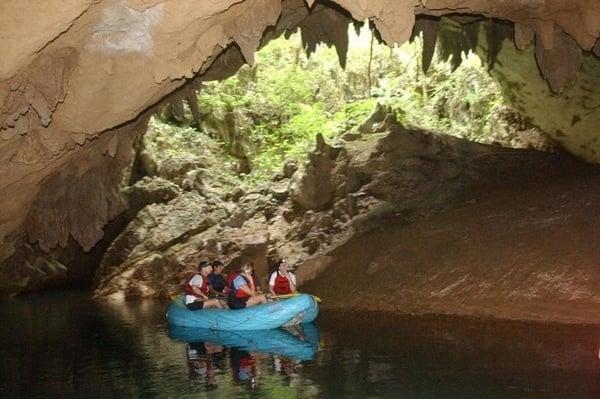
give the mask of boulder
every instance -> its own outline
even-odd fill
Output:
[[[361,134],[357,132],[347,132],[341,136],[343,140],[347,141],[351,141],[358,140],[361,136]]]
[[[144,177],[128,189],[130,209],[139,210],[147,205],[154,204],[167,203],[179,195],[181,191],[178,186],[171,182],[160,177]]]
[[[298,165],[296,160],[288,160],[284,163],[283,170],[283,174],[284,178],[291,178],[294,173],[298,170]]]
[[[375,132],[374,125],[378,123],[383,122],[386,116],[387,115],[392,113],[391,108],[385,105],[378,102],[374,110],[369,116],[358,128],[358,132],[367,134]]]
[[[285,178],[279,181],[273,183],[269,188],[269,192],[276,200],[280,201],[284,201],[288,198],[289,194],[290,186],[290,179]]]
[[[203,161],[198,157],[192,155],[180,154],[176,157],[167,157],[158,164],[157,175],[178,185],[182,185],[184,179],[187,173],[204,166]]]

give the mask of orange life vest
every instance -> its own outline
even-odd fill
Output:
[[[277,270],[276,272],[276,276],[274,284],[273,290],[277,295],[281,295],[288,294],[292,292],[290,284],[288,277],[282,276]]]
[[[199,275],[198,272],[187,277],[184,288],[185,292],[189,295],[198,296],[196,293],[193,289],[192,285],[190,284],[192,279],[197,275]],[[209,292],[209,287],[207,278],[201,275],[202,279],[202,284],[200,287],[201,292],[205,295],[208,296]]]

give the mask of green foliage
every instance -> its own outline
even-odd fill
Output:
[[[374,98],[364,98],[366,99],[355,100],[344,105],[341,110],[335,113],[334,118],[336,133],[343,133],[362,123],[373,111],[377,102]]]
[[[244,112],[252,122],[252,126],[247,126],[251,140],[258,151],[250,155],[252,159],[253,173],[249,177],[249,181],[260,181],[279,171],[285,159],[300,159],[304,157],[314,142],[317,133],[321,133],[328,137],[334,137],[340,130],[338,123],[347,124],[346,118],[338,114],[344,110],[346,106],[341,90],[336,82],[340,70],[335,52],[331,49],[324,49],[320,57],[307,59],[297,34],[291,40],[277,39],[257,53],[255,67],[244,66],[237,75],[220,83],[207,83],[201,92],[198,99],[201,108],[204,112],[222,115],[238,110]]]
[[[195,153],[194,149],[201,147],[205,144],[202,136],[192,127],[181,127],[168,123],[166,123],[156,118],[151,118],[149,122],[149,129],[146,134],[146,138],[152,141],[156,146],[158,151],[162,153],[175,155],[188,152]]]
[[[306,57],[299,34],[293,34],[289,40],[281,38],[272,41],[257,53],[255,66],[245,66],[234,76],[220,83],[206,82],[197,100],[203,113],[223,119],[234,113],[243,113],[246,126],[234,126],[237,130],[247,135],[253,150],[248,154],[253,168],[246,181],[255,183],[266,179],[278,172],[286,159],[303,159],[314,143],[316,134],[321,133],[327,138],[335,140],[339,135],[358,126],[372,111],[377,101],[390,106],[402,123],[432,131],[483,141],[490,141],[498,135],[505,135],[512,129],[507,117],[512,111],[504,103],[500,88],[483,67],[478,57],[472,54],[465,57],[461,65],[456,68],[456,58],[459,54],[453,53],[454,61],[435,58],[426,76],[421,70],[421,44],[419,38],[413,43],[394,49],[375,43],[371,51],[370,33],[365,30],[358,37],[350,30],[351,42],[346,70],[340,69],[335,49],[320,46],[310,58]]]

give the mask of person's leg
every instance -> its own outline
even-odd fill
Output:
[[[230,298],[228,302],[228,305],[230,309],[242,309],[246,307],[246,300],[238,298]]]
[[[223,308],[223,307],[221,303],[222,302],[217,299],[211,299],[204,301],[204,307],[205,309],[214,308]]]
[[[248,307],[264,303],[268,302],[267,301],[267,299],[265,295],[256,295],[258,296],[254,296],[248,299],[246,306]]]
[[[199,301],[195,301],[186,305],[188,309],[194,311],[203,309],[204,305],[204,302]]]

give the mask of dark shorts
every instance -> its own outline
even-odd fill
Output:
[[[204,302],[199,301],[195,301],[186,305],[188,309],[193,311],[195,310],[199,310],[203,309]]]
[[[248,300],[248,298],[240,298],[234,297],[236,298],[229,298],[228,302],[228,306],[232,309],[241,309],[246,307],[246,303]]]

